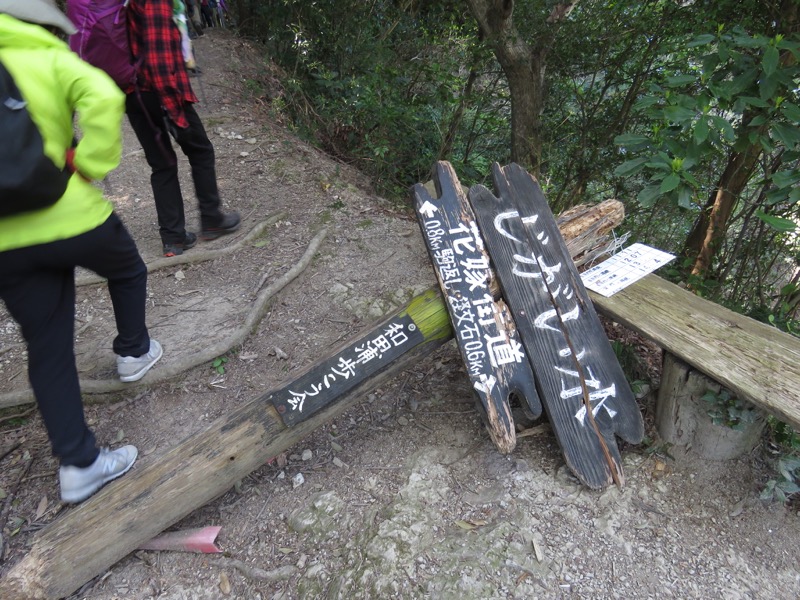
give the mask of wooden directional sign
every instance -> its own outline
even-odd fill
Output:
[[[512,392],[524,400],[533,417],[538,417],[542,411],[532,371],[509,311],[503,302],[494,300],[491,290],[494,276],[471,210],[455,173],[448,163],[439,162],[436,168],[435,182],[439,198],[433,198],[421,184],[414,187],[415,205],[420,225],[447,307],[458,344],[472,384],[480,400],[486,426],[493,441],[501,452],[510,453],[516,445],[516,436],[509,400]]]
[[[305,420],[355,387],[385,368],[407,351],[427,340],[410,314],[401,313],[316,366],[299,378],[271,394],[270,400],[286,425],[290,426]]]
[[[623,481],[621,461],[614,434],[631,443],[639,443],[643,436],[643,422],[633,394],[590,301],[537,181],[515,163],[502,168],[496,163],[493,167],[493,183],[499,198],[483,186],[474,186],[468,194],[501,287],[503,297],[510,308],[526,350],[532,362],[541,399],[569,467],[589,487],[600,488],[615,482],[621,485]]]

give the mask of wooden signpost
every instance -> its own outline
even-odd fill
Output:
[[[349,408],[370,391],[422,359],[457,334],[463,349],[486,354],[480,357],[467,355],[468,367],[481,400],[486,399],[493,421],[492,438],[513,449],[513,425],[507,405],[509,391],[522,392],[532,412],[541,411],[529,371],[539,363],[538,348],[523,328],[517,329],[504,304],[494,297],[490,303],[482,286],[466,290],[448,285],[455,282],[448,278],[446,300],[435,290],[429,290],[361,336],[348,343],[283,386],[241,406],[176,445],[159,457],[143,457],[133,470],[37,533],[27,555],[0,579],[0,599],[26,600],[64,597],[185,516],[229,489],[233,484]],[[560,410],[553,427],[565,420],[583,436],[574,442],[559,428],[559,442],[591,446],[593,440],[584,441],[587,423],[594,423],[635,442],[637,429],[631,406],[620,404],[617,396],[610,396],[602,402],[583,389],[587,413],[579,429],[569,419],[579,422],[580,400],[569,396],[569,411]],[[582,240],[572,255],[592,250],[591,238],[599,241],[622,220],[621,206],[614,203],[577,214],[559,225],[569,240]],[[423,229],[427,243],[442,239],[441,251],[449,249],[462,258],[486,264],[485,254],[466,256],[467,246],[482,247],[471,216],[448,220],[441,228],[448,236],[428,235],[427,228],[438,212],[427,206]],[[440,193],[466,207],[457,179],[445,162],[437,166]],[[587,365],[584,388],[593,386],[593,375],[607,385],[605,369],[582,360],[580,366]],[[464,278],[492,279],[488,266],[461,272]],[[475,322],[481,326],[479,339],[460,334]],[[541,396],[552,420],[558,403]],[[579,467],[591,461],[584,450],[577,452]],[[523,347],[534,349],[533,360],[522,360]],[[516,314],[517,325],[529,320],[524,308]],[[440,206],[416,187],[414,192],[434,206]],[[617,413],[611,422],[607,422],[605,405]],[[455,236],[464,223],[468,228],[468,237]],[[483,343],[482,349],[465,344],[478,339]],[[611,433],[602,438],[616,450]],[[561,260],[572,265],[569,252]],[[492,375],[497,380],[493,386],[486,383]],[[499,367],[490,374],[487,365]]]
[[[504,302],[495,300],[492,293],[494,275],[471,209],[450,164],[439,162],[436,167],[435,182],[438,196],[434,199],[421,184],[414,187],[415,206],[422,231],[448,311],[469,378],[478,397],[484,422],[492,440],[501,452],[509,454],[516,446],[516,433],[509,400],[512,393],[523,399],[534,419],[543,412],[531,368],[510,313]]]
[[[307,418],[331,403],[362,382],[371,378],[408,351],[428,340],[410,313],[401,313],[394,316],[379,328],[356,340],[297,379],[269,395],[269,399],[286,425],[291,426]]]
[[[469,197],[501,287],[503,297],[509,306],[533,368],[542,401],[567,463],[575,475],[589,487],[600,488],[613,483],[622,484],[624,480],[615,434],[632,443],[639,443],[643,436],[643,421],[634,397],[563,241],[554,218],[536,181],[518,165],[501,166],[494,164],[492,171],[497,197],[482,185],[470,189]]]

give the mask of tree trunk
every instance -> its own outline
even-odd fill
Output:
[[[547,55],[558,24],[569,15],[578,1],[565,2],[554,7],[544,26],[548,34],[537,37],[535,44],[530,44],[523,39],[513,23],[514,0],[468,0],[467,4],[480,29],[482,39],[491,47],[507,79],[511,97],[511,159],[538,178],[541,162],[541,116],[546,96],[545,76]]]
[[[761,154],[761,146],[751,145],[745,152],[732,154],[724,171],[716,187],[712,192],[704,209],[687,238],[683,253],[687,257],[693,259],[692,275],[702,277],[708,272],[722,240],[726,234],[730,218],[737,201],[750,178]]]
[[[712,192],[705,207],[686,240],[683,255],[693,260],[692,275],[702,277],[708,273],[722,240],[726,234],[730,218],[737,200],[750,179],[762,153],[760,144],[752,144],[743,152],[736,152],[730,155],[727,165],[716,187]],[[777,22],[776,33],[790,35],[797,32],[800,25],[800,4],[795,0],[783,0],[780,10],[780,18]],[[793,53],[787,50],[782,50],[779,62],[785,66],[792,63],[796,60]],[[763,125],[758,132],[762,136],[766,131],[768,125]],[[749,116],[745,115],[743,123],[750,122]]]
[[[469,73],[468,77],[461,95],[459,103],[450,120],[450,124],[447,132],[438,151],[436,161],[449,161],[453,146],[467,106],[471,99],[473,88],[478,77],[478,73],[476,69],[472,68]]]

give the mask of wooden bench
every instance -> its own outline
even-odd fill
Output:
[[[662,377],[656,404],[656,425],[664,441],[683,446],[690,446],[701,455],[713,459],[726,459],[751,450],[759,439],[764,420],[760,419],[747,431],[741,432],[712,423],[708,413],[710,405],[700,398],[707,392],[719,393],[721,388],[800,430],[800,339],[706,300],[655,275],[648,276],[610,297],[589,293],[598,313],[650,339],[664,350]]]

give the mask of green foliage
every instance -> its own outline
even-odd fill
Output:
[[[768,315],[767,320],[770,324],[786,332],[796,336],[800,336],[800,322],[795,316],[797,308],[796,304],[800,293],[800,288],[796,282],[792,282],[782,288],[774,311]]]
[[[645,184],[637,197],[640,204],[649,208],[659,201],[669,201],[685,209],[700,208],[705,200],[701,195],[714,184],[718,173],[711,167],[734,151],[743,152],[755,146],[767,154],[785,152],[794,160],[800,148],[800,124],[796,82],[800,71],[795,61],[800,55],[800,44],[778,35],[772,38],[757,34],[751,35],[737,27],[728,32],[721,26],[716,34],[702,34],[695,37],[687,46],[703,52],[690,54],[684,72],[677,71],[649,84],[648,93],[639,99],[633,110],[639,111],[650,129],[618,136],[615,141],[631,157],[616,168],[615,175],[627,178],[639,175]],[[769,185],[767,207],[791,199],[800,199],[796,185],[800,175],[796,165],[790,159],[790,167],[766,174],[764,183]],[[785,231],[795,229],[792,221],[773,216],[763,209],[757,215],[772,226]],[[794,60],[779,61],[780,52],[793,56]]]
[[[273,4],[272,10],[258,10],[259,28],[253,33],[269,32],[266,40],[275,60],[290,76],[283,83],[286,91],[284,109],[301,134],[330,153],[353,164],[372,175],[380,193],[405,197],[410,184],[428,179],[432,163],[443,158],[451,161],[468,184],[471,176],[484,177],[496,155],[485,153],[483,147],[502,148],[507,156],[506,120],[488,108],[494,102],[481,91],[496,80],[489,77],[466,90],[471,68],[486,65],[490,54],[478,44],[475,24],[448,2],[434,2],[422,6],[402,5],[393,2],[319,1],[282,0]]]
[[[795,453],[800,453],[800,433],[784,422],[780,421],[773,417],[769,417],[768,421],[772,442],[778,448],[778,452],[786,454]]]
[[[221,356],[216,358],[212,361],[211,368],[219,374],[224,376],[225,372],[225,366],[228,361],[228,357]]]
[[[766,485],[760,496],[763,500],[777,500],[785,504],[794,495],[800,493],[800,463],[800,457],[793,456],[780,458],[777,463],[778,478],[769,480]]]
[[[700,398],[708,404],[708,413],[714,424],[740,431],[746,429],[748,425],[755,423],[761,418],[761,411],[752,404],[733,395],[727,390],[723,389],[718,392],[709,390]]]
[[[649,383],[646,379],[646,371],[642,366],[642,361],[634,347],[619,340],[610,340],[611,346],[624,373],[631,386],[634,393],[638,393]]]
[[[687,5],[669,0],[635,3],[599,0],[577,3],[569,17],[556,24],[547,20],[553,3],[517,2],[513,7],[514,44],[526,45],[546,64],[545,103],[540,114],[541,158],[540,182],[555,214],[575,204],[615,197],[627,202],[625,226],[637,240],[680,254],[695,221],[706,208],[731,156],[750,147],[762,156],[715,248],[718,252],[714,269],[700,282],[708,298],[740,306],[743,311],[762,305],[786,282],[781,262],[791,253],[795,223],[800,216],[800,176],[798,74],[798,39],[775,31],[784,22],[774,6],[755,0],[725,0]],[[415,2],[337,0],[260,2],[245,0],[236,3],[242,30],[266,43],[270,60],[280,66],[284,95],[269,106],[300,135],[371,176],[380,194],[407,204],[409,185],[428,179],[435,160],[450,160],[464,185],[486,182],[492,162],[509,162],[512,96],[504,75],[465,4],[446,0]],[[253,93],[261,94],[259,82],[246,83]]]
[[[761,494],[761,498],[765,500],[776,500],[785,503],[794,498],[798,498],[800,478],[800,434],[787,424],[772,417],[768,417],[768,426],[769,444],[777,458],[775,463],[776,477],[768,480]]]

